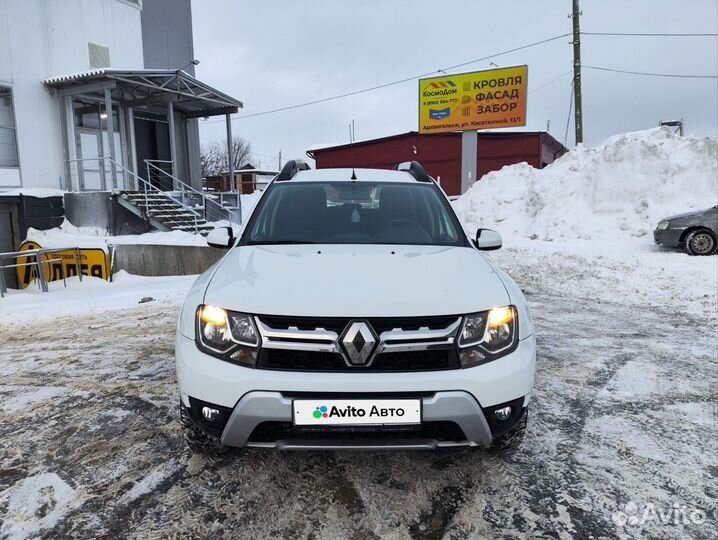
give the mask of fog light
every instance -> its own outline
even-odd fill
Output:
[[[495,416],[498,421],[505,422],[511,417],[512,411],[511,407],[507,406],[494,411]]]
[[[219,410],[208,407],[203,407],[201,411],[202,412],[202,416],[208,421],[212,421],[216,420],[219,416],[220,415],[220,411]]]

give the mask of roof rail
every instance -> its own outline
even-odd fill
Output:
[[[311,168],[307,163],[301,160],[288,160],[277,177],[275,181],[279,181],[278,182],[291,180],[299,171],[304,170],[310,170]]]
[[[417,161],[413,161],[409,162],[404,162],[400,163],[395,166],[395,170],[405,171],[412,175],[417,181],[422,182],[432,182],[433,180],[426,172],[422,165]]]

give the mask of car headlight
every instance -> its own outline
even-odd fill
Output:
[[[201,351],[221,359],[244,365],[254,366],[256,362],[259,343],[259,337],[252,316],[247,314],[230,311],[215,306],[199,305],[197,312],[196,344]]]
[[[656,230],[663,231],[661,230],[665,230],[669,227],[669,223],[670,224],[668,220],[664,220],[660,222],[659,222],[656,228]]]
[[[518,343],[518,317],[516,308],[512,306],[494,307],[489,310],[465,316],[458,339],[459,359],[462,367],[468,367],[488,362],[510,353],[515,349]]]

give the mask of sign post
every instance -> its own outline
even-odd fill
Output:
[[[474,130],[462,132],[462,161],[461,194],[465,193],[477,179],[478,153],[478,132]]]
[[[424,134],[462,131],[462,168],[461,189],[463,194],[477,179],[478,145],[477,130],[526,126],[527,82],[528,66],[524,65],[423,79],[419,80],[419,133]]]

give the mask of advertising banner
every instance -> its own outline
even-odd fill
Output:
[[[528,65],[510,67],[423,79],[419,80],[419,132],[423,134],[526,126],[526,98]]]

